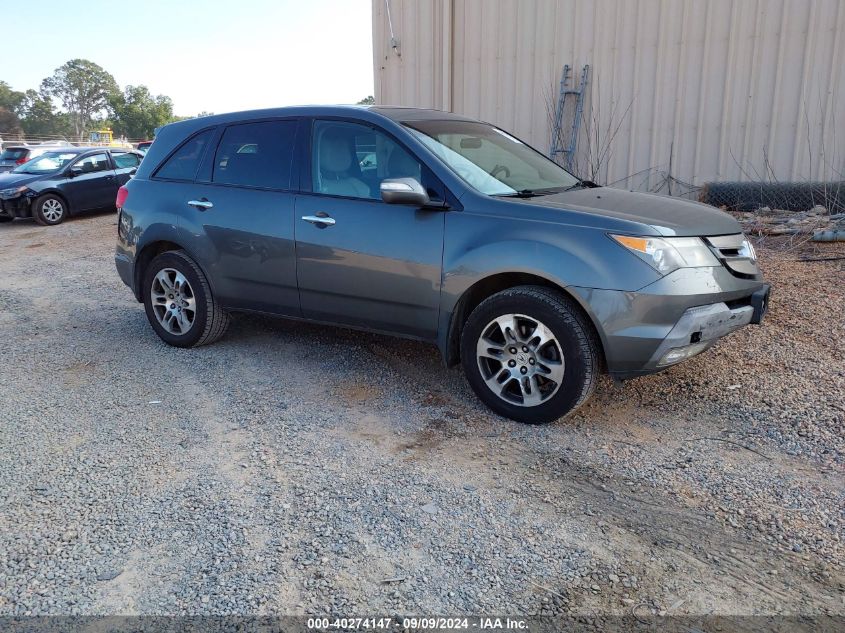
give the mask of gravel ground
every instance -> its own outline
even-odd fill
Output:
[[[161,344],[112,266],[115,215],[106,213],[44,229],[24,220],[0,226],[0,614],[373,614],[486,612],[524,614],[816,614],[845,612],[845,362],[845,261],[795,263],[795,253],[761,252],[766,273],[776,289],[766,325],[741,331],[703,355],[662,374],[617,385],[605,380],[593,400],[573,418],[543,428],[527,427],[491,415],[476,401],[458,370],[443,370],[435,348],[407,341],[251,316],[238,316],[222,342],[188,352]],[[845,256],[845,246],[830,244],[823,254]]]

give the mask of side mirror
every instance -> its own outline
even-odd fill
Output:
[[[83,172],[82,168],[77,166],[72,166],[68,171],[67,173],[68,177],[72,178],[81,175]]]
[[[414,205],[420,207],[427,206],[430,202],[428,194],[421,184],[414,178],[408,177],[403,178],[386,179],[381,182],[380,189],[382,199],[385,203],[392,204],[397,204]]]

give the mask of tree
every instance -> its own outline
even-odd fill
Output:
[[[43,80],[41,88],[44,95],[59,99],[70,116],[76,138],[82,139],[85,131],[90,125],[95,116],[107,109],[109,97],[119,91],[114,77],[94,62],[81,59],[72,59],[57,69],[52,76]]]
[[[0,106],[0,137],[4,134],[13,136],[22,134],[23,130],[18,116],[13,112],[5,108]]]
[[[375,101],[374,96],[370,95],[361,100],[357,102],[357,105],[374,105]]]
[[[18,91],[12,90],[10,85],[7,82],[0,80],[0,107],[11,113],[18,114],[24,98],[24,93]]]
[[[30,89],[25,92],[20,111],[21,123],[25,134],[32,136],[68,136],[72,134],[72,126],[69,115],[65,113],[57,113],[51,99],[34,90]]]
[[[115,133],[134,139],[145,139],[152,138],[155,129],[172,121],[174,117],[172,100],[168,97],[163,95],[153,96],[145,85],[134,86],[128,85],[122,93],[115,93],[109,97],[109,108]]]

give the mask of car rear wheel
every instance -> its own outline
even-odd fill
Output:
[[[532,424],[548,423],[573,412],[587,400],[594,390],[599,374],[599,345],[591,325],[571,299],[556,291],[540,286],[519,286],[502,291],[486,299],[473,310],[463,329],[461,337],[461,360],[469,383],[480,399],[495,412],[517,421]]]
[[[192,347],[212,343],[224,335],[229,323],[229,317],[213,296],[209,283],[198,265],[184,251],[169,251],[155,257],[148,267],[144,276],[143,295],[146,315],[151,325],[162,340],[171,345],[179,347]]]
[[[4,216],[0,216],[0,223],[9,222],[10,222],[14,219],[12,217]]]
[[[47,226],[57,225],[66,219],[68,212],[67,206],[65,202],[61,197],[51,194],[47,194],[36,199],[33,209],[33,217],[39,224]]]

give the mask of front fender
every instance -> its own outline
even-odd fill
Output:
[[[438,330],[438,346],[446,354],[451,323],[462,297],[476,284],[488,278],[505,273],[517,273],[536,277],[565,290],[569,286],[633,291],[657,280],[660,276],[651,268],[611,240],[602,229],[473,213],[449,213],[447,219],[444,247],[440,318]],[[573,298],[585,308],[590,318],[595,317],[577,296]],[[601,337],[601,328],[596,324]]]

